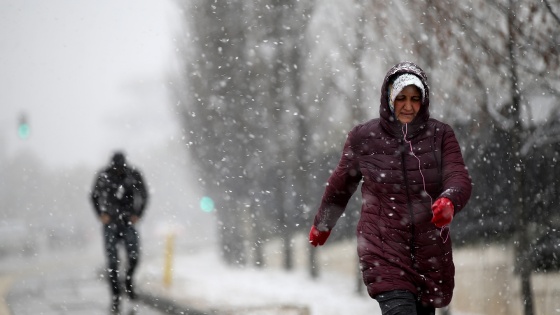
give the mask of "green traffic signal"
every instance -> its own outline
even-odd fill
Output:
[[[26,117],[25,113],[20,116],[18,124],[17,133],[19,138],[24,140],[28,138],[29,138],[31,130]]]
[[[19,138],[23,139],[27,139],[29,137],[30,133],[30,128],[28,124],[26,123],[21,123],[18,127],[18,134]]]
[[[214,211],[214,202],[210,197],[206,196],[204,196],[200,201],[200,207],[203,212],[205,212],[209,213],[213,211]]]

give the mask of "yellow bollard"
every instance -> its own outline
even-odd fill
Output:
[[[172,264],[173,258],[174,240],[175,236],[174,233],[169,233],[166,238],[165,254],[164,261],[163,284],[165,288],[169,288],[172,282]]]

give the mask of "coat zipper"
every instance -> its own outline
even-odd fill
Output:
[[[414,267],[415,263],[415,236],[414,215],[411,203],[410,198],[409,188],[407,175],[405,161],[405,151],[403,150],[401,154],[402,165],[402,169],[404,178],[406,194],[407,198],[407,209],[408,209],[411,221],[411,241],[410,245],[411,247],[410,251],[413,264]],[[402,145],[402,140],[401,143]]]

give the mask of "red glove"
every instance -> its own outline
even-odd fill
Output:
[[[454,208],[453,204],[450,199],[446,198],[447,197],[443,197],[438,199],[433,203],[432,207],[433,217],[431,221],[435,225],[440,228],[447,225],[451,223],[454,213]]]
[[[312,246],[316,247],[318,245],[320,246],[324,244],[329,236],[331,232],[331,230],[325,231],[320,231],[313,225],[310,232],[309,237],[309,242],[310,242]]]

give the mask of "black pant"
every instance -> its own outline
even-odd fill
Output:
[[[423,306],[411,292],[403,290],[395,290],[382,293],[376,296],[375,298],[379,303],[383,315],[435,315],[435,307]]]
[[[132,280],[134,272],[139,260],[139,235],[133,225],[119,225],[112,223],[109,224],[104,226],[105,250],[107,262],[107,269],[112,292],[114,298],[120,296],[119,267],[119,261],[117,245],[122,241],[124,244],[126,251],[128,264],[126,272],[125,285],[127,290],[132,291]]]

